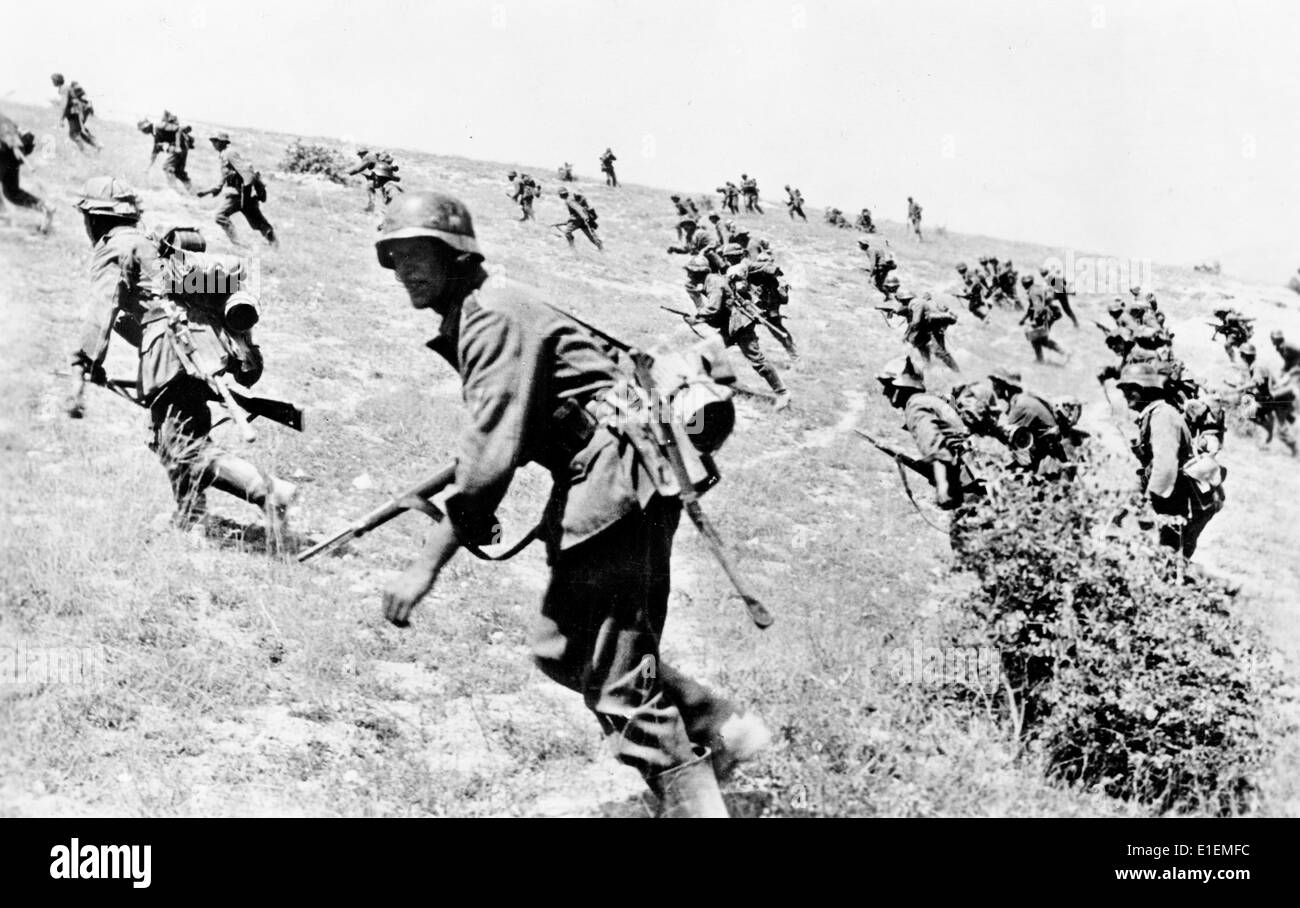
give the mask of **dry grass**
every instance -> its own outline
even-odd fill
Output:
[[[0,686],[0,812],[16,814],[645,814],[639,779],[605,757],[596,725],[577,700],[532,670],[523,642],[546,572],[537,550],[499,567],[457,560],[405,632],[380,621],[377,590],[419,545],[423,517],[407,516],[333,556],[301,566],[262,555],[256,509],[210,496],[219,529],[207,535],[169,529],[167,479],[144,446],[144,414],[93,390],[85,421],[62,417],[60,369],[77,332],[89,249],[68,205],[81,179],[112,170],[143,189],[150,219],[199,223],[215,249],[225,247],[206,200],[183,199],[143,169],[149,146],[126,124],[100,123],[104,156],[85,160],[62,142],[54,161],[34,161],[28,178],[60,211],[53,238],[0,235],[0,312],[5,320],[0,450],[6,477],[0,528],[0,643],[103,646],[108,665],[101,685]],[[760,403],[742,401],[739,428],[722,456],[723,484],[706,501],[744,569],[780,616],[770,632],[753,631],[691,529],[680,533],[666,651],[675,661],[756,704],[780,732],[782,746],[732,786],[737,812],[916,815],[1127,815],[1138,808],[1048,785],[989,718],[880,671],[881,648],[942,639],[953,618],[937,606],[948,590],[946,540],[911,511],[891,465],[847,431],[861,421],[896,439],[899,419],[878,396],[870,375],[900,348],[875,311],[850,233],[815,223],[791,225],[778,205],[765,217],[741,217],[780,252],[793,283],[792,326],[806,357],[789,375],[796,408],[776,418]],[[308,433],[298,436],[268,425],[249,455],[301,485],[297,527],[323,533],[436,468],[448,455],[461,415],[456,377],[421,345],[434,329],[375,263],[363,188],[269,175],[267,213],[283,239],[279,253],[261,255],[267,391],[308,407]],[[543,224],[560,219],[550,186],[533,225],[521,225],[503,191],[506,165],[399,154],[405,185],[445,187],[468,202],[493,269],[632,340],[689,336],[659,305],[682,303],[680,260],[665,256],[673,218],[660,190],[579,184],[599,209],[608,252],[570,251]],[[1241,574],[1249,589],[1239,606],[1271,630],[1288,660],[1300,654],[1295,602],[1295,463],[1236,441],[1229,450],[1230,508],[1205,534],[1206,559]],[[1182,346],[1211,363],[1223,359],[1194,326],[1224,292],[1272,324],[1300,332],[1300,322],[1278,293],[1172,268],[1156,272]],[[920,245],[885,223],[905,283],[936,291],[954,286],[952,264],[987,251],[1028,265],[1050,250],[937,231]],[[1107,445],[1119,440],[1091,376],[1106,354],[1095,331],[1063,329],[1061,341],[1080,354],[1069,368],[1025,367],[1028,381],[1048,393],[1077,393],[1087,404],[1085,419]],[[981,326],[963,318],[951,340],[968,372],[1028,361],[1028,346],[1006,313]],[[1300,745],[1288,738],[1259,812],[1299,814]],[[509,534],[526,529],[546,491],[544,478],[528,470],[501,511]],[[232,131],[266,173],[292,137]],[[25,128],[54,133],[52,112],[4,106]],[[215,156],[201,148],[191,163],[197,186],[215,178]],[[129,375],[132,359],[118,348],[108,372]],[[1080,301],[1082,317],[1097,311],[1100,298]]]

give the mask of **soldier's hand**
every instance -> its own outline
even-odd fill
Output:
[[[416,604],[431,590],[436,579],[436,572],[432,572],[425,566],[417,562],[387,584],[382,595],[385,618],[396,626],[406,628],[409,624],[409,617]]]

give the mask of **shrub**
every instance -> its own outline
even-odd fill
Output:
[[[333,182],[342,184],[347,182],[345,174],[347,167],[344,158],[334,149],[321,145],[307,144],[295,139],[286,149],[281,169],[289,173],[312,174],[323,176]]]
[[[1231,592],[1223,583],[1186,567],[1179,556],[1158,544],[1155,532],[1124,520],[1148,513],[1135,490],[1118,490],[1103,481],[1098,468],[1087,463],[1073,482],[1046,483],[1009,470],[992,470],[989,497],[976,505],[966,521],[957,560],[979,580],[971,603],[1001,654],[1012,718],[1026,745],[1043,753],[1051,776],[1118,797],[1153,803],[1162,810],[1194,808],[1229,814],[1243,811],[1272,744],[1271,704],[1281,682],[1258,633],[1230,613]]]

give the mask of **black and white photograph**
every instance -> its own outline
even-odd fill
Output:
[[[1297,405],[1300,365],[1300,6],[1280,1],[984,0],[674,0],[70,1],[0,9],[0,817],[69,820],[211,818],[822,818],[1118,820],[1300,816],[1300,546]],[[1192,837],[1149,825],[1091,870],[1105,879],[1250,879],[1250,824],[1216,824]],[[39,869],[55,881],[145,870],[142,854],[111,865],[96,849],[130,843],[59,836]]]

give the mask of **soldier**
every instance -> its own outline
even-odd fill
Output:
[[[1098,372],[1097,379],[1105,390],[1105,383],[1109,380],[1117,380],[1129,358],[1135,345],[1134,334],[1125,318],[1123,301],[1117,297],[1108,307],[1108,312],[1115,323],[1113,328],[1099,322],[1093,322],[1104,334],[1106,347],[1119,359],[1118,363],[1107,366]]]
[[[1236,362],[1238,349],[1249,340],[1253,332],[1253,320],[1230,308],[1223,307],[1213,310],[1219,323],[1210,323],[1213,329],[1212,337],[1223,336],[1225,352],[1230,361]]]
[[[690,198],[683,200],[680,195],[675,194],[670,196],[670,200],[674,203],[679,218],[675,226],[678,240],[689,244],[698,226],[698,209]]]
[[[866,237],[858,237],[859,248],[868,255],[869,264],[864,270],[868,270],[875,288],[886,296],[884,284],[890,273],[898,267],[891,254],[886,251],[878,244],[873,248],[870,240]]]
[[[861,211],[855,224],[856,228],[867,233],[875,233],[876,229],[869,209],[864,207]]]
[[[413,608],[431,591],[443,567],[463,544],[484,537],[518,467],[534,461],[552,474],[554,485],[546,531],[550,577],[530,644],[535,662],[548,677],[583,695],[619,760],[637,769],[661,800],[661,816],[727,816],[716,778],[755,755],[772,737],[761,720],[660,661],[659,646],[667,610],[672,543],[681,502],[652,479],[663,464],[646,462],[621,422],[594,419],[605,394],[623,379],[617,364],[587,331],[526,293],[494,283],[484,271],[469,212],[456,198],[420,191],[387,208],[376,250],[382,267],[393,269],[415,309],[431,310],[442,319],[437,338],[429,344],[458,371],[471,415],[458,443],[455,483],[420,555],[402,575],[387,584],[383,596],[386,619],[399,627],[407,627]]]
[[[536,219],[533,211],[534,193],[532,179],[527,174],[522,175],[512,169],[507,175],[512,190],[508,193],[509,198],[518,203],[521,209],[521,216],[520,221],[526,221]]]
[[[611,149],[607,147],[606,151],[599,158],[602,171],[605,174],[607,186],[616,188],[619,184],[614,169],[614,161],[617,160]]]
[[[1266,363],[1256,363],[1257,350],[1250,341],[1239,348],[1238,353],[1246,373],[1245,382],[1236,387],[1252,399],[1249,420],[1264,429],[1265,435],[1258,445],[1262,449],[1271,442],[1275,433],[1294,457],[1299,452],[1292,427],[1295,421],[1296,396],[1293,384],[1289,385],[1280,380],[1274,369]]]
[[[723,273],[726,268],[720,254],[724,244],[715,241],[713,236],[703,228],[696,230],[690,242],[684,242],[678,245],[666,247],[669,254],[684,254],[692,256],[703,255],[708,261],[714,273]]]
[[[1006,411],[995,437],[1007,444],[1017,465],[1041,477],[1072,476],[1073,452],[1067,449],[1056,410],[1051,402],[1039,395],[1025,390],[1019,373],[997,368],[989,374],[989,380],[998,399],[1006,405]]]
[[[35,148],[35,137],[33,133],[20,131],[15,122],[0,113],[0,196],[16,207],[34,210],[43,215],[43,222],[36,230],[42,234],[48,234],[51,230],[54,212],[46,203],[20,187],[20,169]],[[13,226],[12,217],[5,213],[6,224]],[[4,211],[4,203],[0,201],[0,212]]]
[[[909,195],[908,200],[908,222],[911,230],[916,234],[918,241],[922,240],[921,226],[922,212],[921,206],[914,201]]]
[[[735,346],[776,394],[774,409],[780,411],[790,406],[791,396],[777,371],[765,358],[760,345],[755,318],[727,277],[712,273],[708,261],[702,257],[693,257],[685,267],[687,275],[686,290],[696,308],[696,314],[689,324],[703,324],[717,331],[726,346]],[[733,245],[724,250],[728,260],[738,264],[744,253]]]
[[[1060,310],[1069,318],[1076,329],[1080,326],[1070,304],[1070,294],[1064,274],[1059,270],[1054,271],[1045,266],[1039,268],[1044,285],[1049,289],[1050,295]]]
[[[142,119],[136,124],[139,131],[152,137],[152,143],[148,168],[151,169],[159,154],[166,150],[174,142],[176,134],[180,128],[180,123],[173,113],[168,110],[164,109],[160,122],[155,124],[147,118]]]
[[[93,106],[79,84],[75,81],[65,86],[64,77],[59,73],[54,73],[50,78],[60,97],[60,122],[67,124],[69,137],[78,148],[84,151],[86,146],[100,150],[99,144],[85,124],[93,112]]]
[[[970,434],[991,438],[1008,444],[1004,429],[1006,410],[1003,398],[999,395],[992,378],[988,378],[953,387],[950,392],[955,406]]]
[[[935,503],[944,510],[956,510],[964,503],[963,486],[963,466],[969,443],[969,433],[958,411],[950,401],[926,391],[922,376],[909,359],[903,358],[890,362],[876,377],[882,386],[882,392],[893,407],[904,412],[905,426],[917,445],[921,461],[930,468],[935,491]],[[958,543],[958,520],[954,518],[954,546]]]
[[[759,192],[756,179],[748,176],[747,174],[742,174],[740,187],[745,199],[745,210],[748,212],[764,213],[759,203]]]
[[[599,250],[603,251],[603,244],[595,234],[592,213],[578,198],[575,193],[572,198],[568,188],[562,187],[558,191],[558,195],[565,205],[568,215],[567,221],[562,223],[562,232],[571,249],[576,248],[573,237],[574,231],[581,231]]]
[[[266,199],[266,190],[259,173],[239,152],[229,149],[230,137],[223,131],[210,137],[210,142],[219,155],[221,170],[220,182],[212,188],[198,192],[198,197],[221,194],[222,203],[214,219],[233,244],[242,246],[235,232],[231,217],[234,213],[243,213],[250,227],[258,231],[271,247],[279,247],[274,229],[262,213],[260,206]]]
[[[1007,260],[999,266],[997,261],[995,257],[990,261],[997,270],[996,282],[1000,290],[1000,301],[1004,304],[1008,302],[1017,309],[1023,308],[1018,292],[1021,281],[1020,277],[1011,260]]]
[[[1275,349],[1282,361],[1282,371],[1281,380],[1285,382],[1300,381],[1300,349],[1286,341],[1283,332],[1279,330],[1273,330],[1270,334],[1270,339]]]
[[[955,266],[964,284],[964,293],[960,296],[967,301],[969,311],[982,321],[987,320],[988,308],[986,300],[988,288],[979,272],[972,272],[964,262],[960,262]]]
[[[1209,393],[1196,381],[1189,379],[1185,381],[1188,391],[1180,409],[1191,433],[1195,450],[1215,455],[1222,449],[1226,435],[1226,414],[1221,402],[1213,395]]]
[[[367,184],[367,207],[362,210],[366,213],[374,212],[377,193],[382,197],[384,204],[390,203],[396,192],[402,191],[398,184],[401,178],[395,174],[399,167],[393,163],[392,156],[385,153],[373,153],[365,148],[358,148],[356,153],[360,160],[358,164],[347,172],[347,176],[361,175]]]
[[[195,145],[190,125],[182,127],[178,119],[169,111],[164,110],[163,116],[159,124],[155,125],[150,124],[151,129],[140,128],[147,133],[152,131],[153,139],[153,148],[150,161],[151,167],[158,153],[163,153],[163,172],[170,185],[177,191],[188,195],[194,191],[187,170],[188,154]]]
[[[793,189],[787,183],[784,187],[787,193],[788,198],[786,203],[791,220],[793,220],[796,214],[806,223],[807,219],[806,215],[803,210],[804,201],[801,193],[797,188]]]
[[[908,319],[904,340],[914,348],[925,362],[930,362],[932,355],[954,371],[961,370],[946,345],[945,335],[947,328],[956,322],[956,317],[944,304],[934,301],[929,292],[924,292],[918,301],[910,292],[900,291],[895,297],[906,306],[906,311],[901,313]]]
[[[765,245],[756,257],[747,265],[746,280],[752,292],[752,298],[765,320],[777,329],[773,334],[793,361],[799,356],[795,342],[784,320],[782,310],[789,302],[790,285],[782,281],[784,274]]]
[[[139,351],[137,398],[150,410],[154,449],[169,475],[177,507],[176,523],[185,527],[193,524],[205,514],[205,490],[210,486],[261,507],[267,519],[267,541],[274,550],[283,541],[286,513],[295,496],[295,487],[218,448],[208,436],[213,425],[208,402],[220,399],[208,379],[222,382],[227,375],[247,388],[262,374],[262,358],[248,325],[233,325],[226,315],[232,302],[256,309],[253,294],[240,288],[245,270],[238,259],[207,257],[223,275],[221,282],[187,282],[183,280],[195,263],[187,254],[165,259],[166,249],[139,228],[141,212],[135,193],[121,181],[103,176],[86,181],[78,206],[94,250],[91,265],[92,294],[81,343],[72,358],[75,385],[67,406],[70,417],[81,418],[84,380],[106,383],[103,366],[114,330]],[[181,288],[187,287],[228,292],[190,293]]]
[[[1156,513],[1166,518],[1159,530],[1160,543],[1190,558],[1194,554],[1199,537],[1210,520],[1223,506],[1222,473],[1211,459],[1209,475],[1196,471],[1193,477],[1187,469],[1197,452],[1187,422],[1170,401],[1166,377],[1148,364],[1137,363],[1127,366],[1118,383],[1129,407],[1137,414],[1138,437],[1131,445],[1140,465],[1139,474],[1144,492]]]
[[[1033,349],[1038,363],[1044,362],[1043,349],[1055,350],[1068,362],[1071,356],[1049,337],[1052,326],[1061,318],[1061,312],[1047,295],[1042,287],[1036,285],[1032,274],[1026,274],[1021,278],[1028,300],[1028,305],[1019,324],[1026,325],[1025,334]]]
[[[562,182],[574,182],[576,179],[573,173],[573,165],[566,161],[557,171],[558,179]]]

